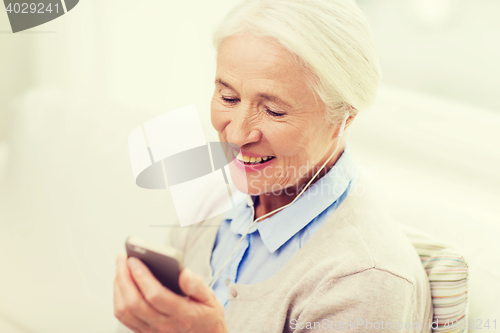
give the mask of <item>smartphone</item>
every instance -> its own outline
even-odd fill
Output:
[[[128,237],[126,241],[126,251],[128,257],[135,257],[139,259],[149,268],[152,273],[161,284],[175,293],[179,295],[185,296],[178,284],[180,272],[183,268],[183,253],[177,249],[157,244],[135,237]]]

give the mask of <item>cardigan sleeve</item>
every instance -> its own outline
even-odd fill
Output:
[[[422,305],[415,300],[415,285],[406,279],[380,269],[371,268],[364,271],[338,278],[326,279],[315,291],[298,318],[290,320],[289,331],[295,333],[316,331],[367,332],[384,330],[389,331],[422,332],[430,332],[428,323],[419,309]]]

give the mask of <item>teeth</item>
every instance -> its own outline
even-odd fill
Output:
[[[271,156],[263,157],[254,157],[243,155],[242,155],[240,151],[236,157],[239,160],[246,163],[257,163],[264,162],[271,159],[272,158]]]

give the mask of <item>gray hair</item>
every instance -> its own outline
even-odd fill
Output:
[[[227,14],[214,33],[213,42],[217,52],[222,41],[227,37],[236,36],[248,31],[277,41],[293,55],[301,66],[311,73],[308,84],[327,106],[327,121],[338,121],[347,111],[351,116],[367,108],[375,99],[381,75],[377,53],[374,47],[369,27],[361,11],[353,1],[347,0],[246,0],[235,7]]]

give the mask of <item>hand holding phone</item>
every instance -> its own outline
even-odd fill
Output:
[[[136,237],[128,237],[126,241],[126,251],[128,257],[135,257],[139,259],[148,267],[151,272],[161,284],[175,293],[182,296],[186,296],[179,287],[179,277],[180,273],[183,268],[183,256],[182,252],[174,248],[156,244]]]

